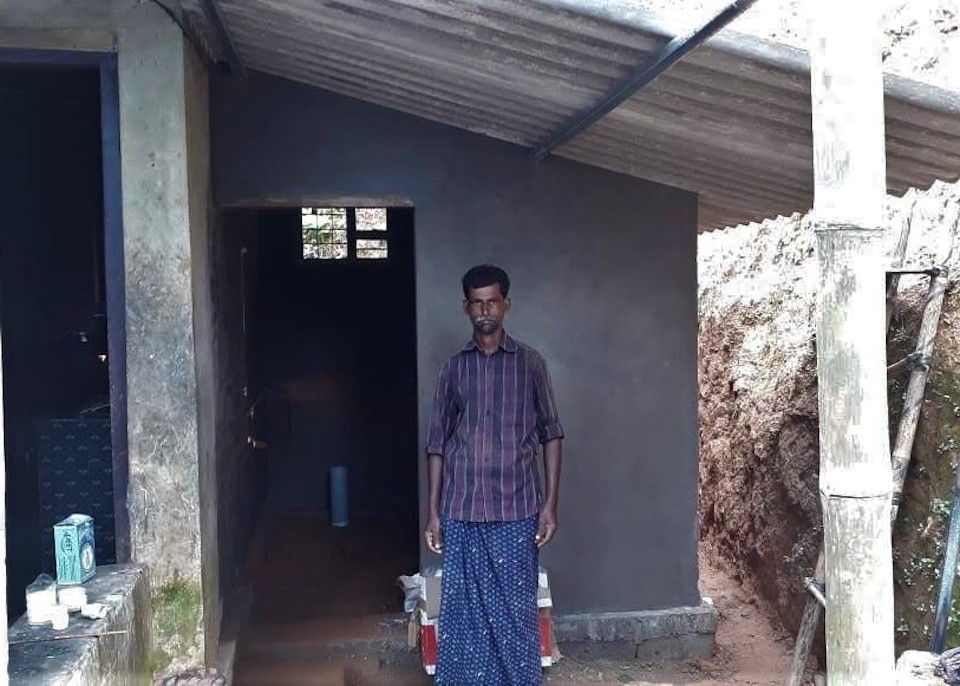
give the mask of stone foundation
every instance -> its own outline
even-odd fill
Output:
[[[711,657],[714,649],[717,618],[716,610],[711,602],[705,599],[699,607],[679,607],[636,612],[591,613],[555,616],[554,623],[558,643],[565,655],[621,655],[626,659],[638,659],[642,661],[681,660]]]

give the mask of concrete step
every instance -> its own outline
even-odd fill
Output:
[[[428,686],[432,680],[417,666],[379,665],[376,660],[356,658],[348,661],[324,661],[320,659],[302,659],[271,662],[239,663],[235,672],[234,686]]]
[[[298,686],[302,684],[315,684],[322,686],[418,686],[432,683],[422,670],[418,651],[407,648],[406,620],[400,615],[387,615],[333,620],[252,626],[243,632],[234,671],[234,684],[260,686]]]
[[[247,628],[241,636],[239,654],[241,659],[246,655],[267,658],[272,656],[281,657],[311,656],[319,653],[341,655],[353,652],[366,654],[383,652],[396,653],[409,652],[407,645],[407,621],[403,615],[376,615],[372,616],[280,624],[256,624]]]

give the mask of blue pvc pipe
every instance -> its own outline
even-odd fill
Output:
[[[960,484],[955,488],[949,523],[948,536],[941,568],[938,598],[936,603],[935,620],[930,649],[935,655],[944,652],[945,642],[953,596],[953,589],[956,578],[958,558],[960,551]],[[960,468],[958,468],[958,482],[960,482]]]
[[[349,526],[348,471],[347,466],[335,466],[330,469],[330,503],[331,525],[335,527],[345,527]]]

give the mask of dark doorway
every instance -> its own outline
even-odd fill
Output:
[[[414,269],[414,211],[410,208],[309,207],[258,211],[257,292],[248,310],[250,319],[251,383],[256,404],[254,432],[262,447],[269,484],[259,538],[254,547],[255,623],[313,622],[402,612],[402,597],[395,578],[418,570],[419,545],[417,459],[418,452],[415,278]],[[342,514],[331,500],[331,470],[337,466],[347,469],[348,524],[335,527]]]
[[[118,268],[113,258],[122,249],[114,181],[106,174],[111,191],[105,193],[105,163],[115,165],[115,106],[104,112],[105,91],[115,92],[103,83],[104,66],[96,55],[81,56],[79,65],[29,66],[0,53],[0,306],[0,333],[2,340],[4,435],[6,480],[7,570],[8,621],[14,621],[25,609],[24,587],[41,571],[55,576],[52,524],[76,511],[94,516],[98,565],[116,561],[114,439],[111,420],[111,369],[125,362],[110,355],[112,341],[108,339],[108,270]],[[108,241],[104,224],[118,222]]]

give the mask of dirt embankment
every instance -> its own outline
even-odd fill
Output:
[[[702,537],[765,597],[787,629],[796,630],[805,597],[798,579],[811,568],[821,540],[821,516],[817,477],[819,464],[815,352],[816,257],[814,235],[808,218],[796,216],[704,234],[699,243],[700,508]],[[960,440],[960,292],[960,246],[950,255],[951,242],[960,242],[955,221],[960,210],[960,185],[938,184],[928,191],[888,200],[890,225],[898,227],[902,212],[910,213],[912,228],[906,263],[930,265],[949,259],[953,284],[947,296],[903,506],[894,535],[898,647],[926,646]],[[926,288],[925,279],[905,279],[887,343],[891,362],[913,349]],[[900,371],[889,379],[891,424],[897,425],[907,371]],[[888,253],[897,239],[892,230],[888,239]],[[952,645],[960,644],[960,635],[952,637]],[[959,600],[954,607],[960,621]]]

